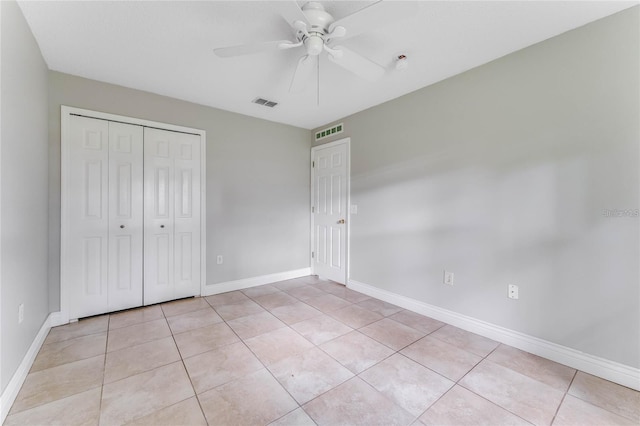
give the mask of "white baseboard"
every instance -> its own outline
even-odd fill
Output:
[[[347,287],[376,298],[401,307],[491,339],[568,366],[636,390],[640,390],[640,369],[628,366],[538,338],[486,322],[432,305],[384,290],[350,279]]]
[[[3,424],[9,411],[17,396],[46,337],[51,327],[51,318],[53,314],[50,314],[45,320],[16,371],[0,397],[0,424]]]
[[[54,312],[49,315],[50,322],[50,327],[54,327],[62,325],[67,324],[69,323],[69,319],[64,316],[62,312]]]
[[[304,268],[295,270],[249,278],[207,285],[203,288],[202,296],[206,296],[223,293],[231,291],[244,289],[256,286],[307,276],[311,274],[311,268]]]

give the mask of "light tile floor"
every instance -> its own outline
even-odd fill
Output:
[[[640,425],[640,393],[369,297],[316,277],[306,277],[203,298],[188,299],[86,319],[51,330],[6,420],[5,425],[116,425],[121,424],[154,425],[347,425],[351,424],[374,425]]]

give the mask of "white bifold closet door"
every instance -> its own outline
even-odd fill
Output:
[[[200,294],[201,246],[200,182],[201,136],[79,116],[71,116],[67,149],[68,155],[68,184],[65,190],[66,232],[62,239],[65,249],[64,275],[69,289],[69,318],[73,319]]]
[[[140,306],[143,300],[143,216],[142,211],[143,189],[143,127],[77,116],[73,116],[71,120],[70,147],[70,193],[68,211],[69,216],[68,275],[71,289],[70,318],[76,318]]]
[[[145,282],[145,305],[200,294],[200,139],[200,136],[151,128],[144,128],[144,164],[145,186],[144,208],[145,234],[144,270]]]

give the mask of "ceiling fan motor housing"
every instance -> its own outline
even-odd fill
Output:
[[[323,51],[323,47],[325,42],[324,37],[327,34],[329,26],[334,22],[334,18],[330,14],[326,12],[323,6],[318,2],[308,2],[303,6],[302,10],[309,24],[307,30],[307,34],[303,34],[299,33],[298,38],[302,40],[306,49],[308,55],[314,56],[318,55]]]
[[[312,2],[307,3],[303,6],[302,10],[310,26],[308,29],[308,33],[317,32],[323,34],[327,34],[329,26],[336,20],[330,14],[326,12],[323,6],[318,2]]]

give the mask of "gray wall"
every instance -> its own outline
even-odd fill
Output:
[[[0,279],[1,321],[0,385],[3,392],[48,315],[47,257],[48,211],[47,74],[47,68],[34,38],[17,4],[12,1],[1,1],[0,5],[1,23],[1,126],[2,153],[0,165],[1,237]],[[24,321],[18,325],[18,305],[24,303]]]
[[[206,130],[207,136],[207,284],[212,284],[298,269],[308,267],[309,229],[309,131],[161,96],[56,72],[49,72],[49,124],[50,156],[49,166],[50,228],[50,310],[59,310],[60,184],[60,104],[196,128]],[[219,254],[224,255],[224,263],[217,266],[215,257]]]
[[[627,365],[640,368],[639,218],[635,217],[605,218],[603,209],[639,209],[639,6],[628,10],[538,44],[416,92],[345,118],[345,136],[351,136],[352,176],[352,204],[358,205],[358,214],[351,218],[351,279]],[[516,301],[507,298],[507,284],[519,285],[520,299]],[[455,273],[455,287],[442,284],[444,268]]]

